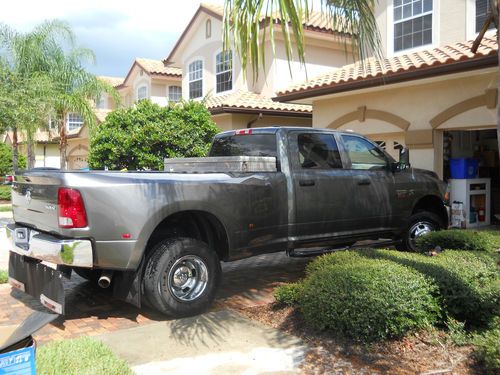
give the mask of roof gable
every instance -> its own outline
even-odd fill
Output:
[[[182,78],[182,69],[165,65],[161,60],[157,60],[141,58],[136,58],[125,78],[120,86],[126,86],[133,74],[135,68],[141,69],[147,74],[152,77],[165,77]]]

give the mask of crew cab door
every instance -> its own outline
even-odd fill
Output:
[[[353,231],[364,232],[381,232],[390,230],[393,224],[393,206],[395,199],[394,176],[390,169],[388,156],[369,140],[359,135],[341,133],[338,137],[342,140],[341,144],[348,161],[347,169],[351,178],[350,185],[350,199],[354,217],[351,223]]]
[[[319,242],[324,239],[340,237],[350,230],[350,222],[354,215],[353,211],[351,185],[351,172],[344,169],[344,164],[334,134],[330,133],[299,131],[293,131],[288,134],[289,139],[289,156],[294,192],[294,222],[292,226],[292,236],[295,241],[306,243]]]

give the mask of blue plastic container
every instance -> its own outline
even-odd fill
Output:
[[[0,355],[0,375],[36,375],[35,362],[35,345],[33,341],[32,341],[30,346],[17,350],[5,353]]]
[[[450,164],[451,176],[452,179],[467,179],[476,178],[478,174],[478,161],[474,159],[468,158],[455,158],[450,160]]]

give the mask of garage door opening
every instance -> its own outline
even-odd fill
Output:
[[[473,228],[500,223],[500,170],[498,145],[496,129],[487,129],[485,130],[463,130],[445,131],[443,135],[443,179],[449,183],[451,203],[455,203],[455,208],[460,205],[463,215],[462,227]]]

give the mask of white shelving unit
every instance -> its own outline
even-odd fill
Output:
[[[450,179],[451,191],[450,197],[452,202],[462,202],[465,213],[465,228],[473,228],[490,225],[491,199],[491,185],[490,178],[478,178],[474,179]]]

